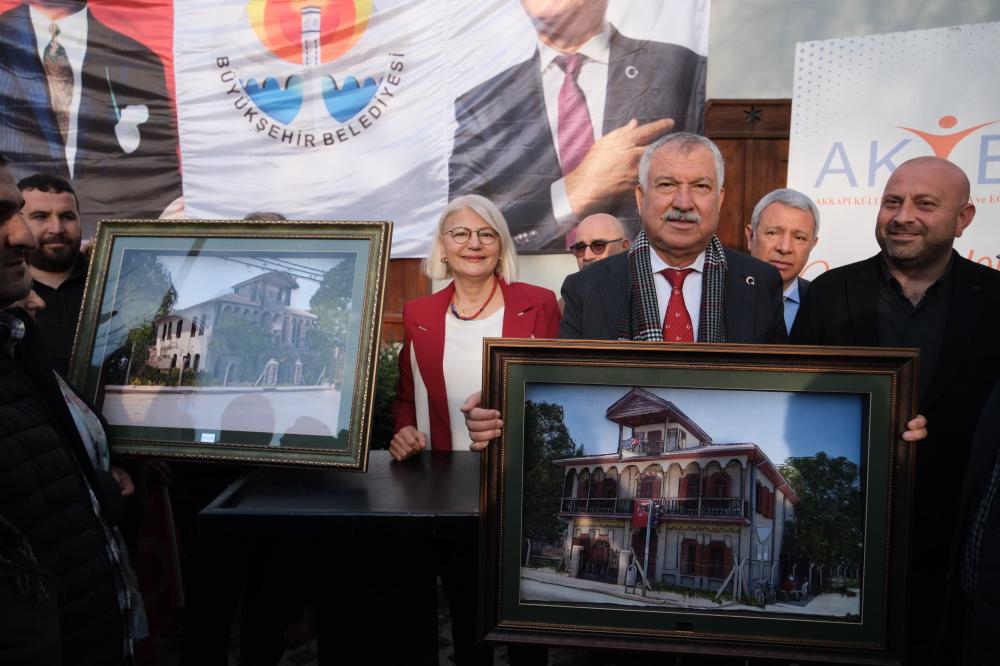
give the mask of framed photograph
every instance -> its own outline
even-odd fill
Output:
[[[372,401],[391,228],[391,222],[288,222],[112,220],[99,224],[71,364],[71,381],[107,418],[112,449],[119,454],[265,464],[322,466],[366,470]]]
[[[484,402],[504,415],[503,434],[488,447],[483,496],[483,633],[488,640],[770,658],[895,665],[900,654],[912,457],[900,434],[915,411],[916,350],[487,339],[484,343]]]

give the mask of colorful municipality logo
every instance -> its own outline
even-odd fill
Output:
[[[246,9],[246,18],[256,43],[257,57],[226,55],[215,58],[230,103],[258,134],[289,145],[308,148],[347,142],[375,126],[389,108],[402,81],[404,68],[403,53],[378,51],[372,58],[352,53],[368,29],[373,15],[372,0],[250,0]],[[246,41],[248,32],[242,24],[238,38]]]
[[[874,187],[878,173],[883,169],[892,173],[901,161],[918,155],[898,154],[912,143],[913,139],[907,138],[896,142],[887,148],[877,140],[870,141],[867,151],[855,151],[850,154],[843,141],[833,141],[813,186],[817,188],[825,185],[828,178],[836,177],[833,182],[845,182],[850,188],[857,188],[859,184],[858,175],[866,175],[867,187]],[[948,160],[958,144],[980,130],[1000,122],[996,120],[979,123],[965,127],[958,127],[958,117],[946,115],[938,119],[938,126],[943,132],[900,126],[893,127],[915,136],[927,146],[935,156]],[[973,185],[1000,185],[1000,134],[984,133],[979,135],[979,147],[975,169],[968,169]],[[922,149],[919,154],[927,154]]]

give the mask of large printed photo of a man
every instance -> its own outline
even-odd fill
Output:
[[[521,0],[521,5],[537,34],[537,47],[529,59],[514,65],[460,95],[455,104],[456,131],[449,167],[449,197],[475,192],[496,201],[508,221],[519,251],[559,251],[571,244],[575,224],[591,213],[604,212],[623,218],[629,238],[639,228],[634,195],[639,159],[645,146],[669,131],[702,132],[704,114],[706,57],[685,46],[627,36],[609,20],[608,0]],[[675,4],[652,7],[642,2],[635,11],[678,12]],[[685,13],[707,12],[707,3],[690,2]]]
[[[85,237],[93,235],[97,220],[106,217],[158,217],[182,196],[174,106],[161,54],[172,56],[171,2],[143,3],[141,20],[135,21],[135,9],[100,0],[27,0],[19,4],[4,0],[0,9],[0,71],[0,152],[11,157],[10,168],[16,179],[35,173],[46,173],[71,181],[78,196]],[[132,36],[139,25],[141,33],[161,42],[158,53]],[[120,31],[127,25],[130,34]]]

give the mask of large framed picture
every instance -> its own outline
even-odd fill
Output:
[[[912,454],[900,435],[915,409],[916,350],[487,339],[484,343],[484,401],[504,415],[502,434],[488,448],[483,497],[483,634],[488,640],[852,663],[896,664],[900,653]]]
[[[372,401],[391,228],[388,222],[289,222],[109,220],[98,226],[71,365],[71,381],[107,418],[112,449],[120,454],[268,464],[326,466],[359,470],[366,469]]]

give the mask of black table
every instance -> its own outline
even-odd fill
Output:
[[[481,455],[469,452],[425,452],[401,463],[394,462],[386,450],[371,451],[367,473],[313,469],[261,468],[248,473],[224,491],[199,514],[200,525],[212,527],[263,530],[314,529],[346,522],[367,524],[434,519],[437,525],[444,521],[465,521],[478,517]]]
[[[435,570],[455,571],[469,593],[469,607],[451,610],[471,640],[475,615],[476,543],[480,495],[481,455],[469,452],[424,452],[402,463],[393,462],[387,451],[371,451],[367,473],[316,469],[258,468],[243,475],[198,514],[195,575],[186,610],[184,664],[225,664],[229,646],[229,629],[242,590],[246,590],[241,630],[242,664],[272,663],[270,653],[282,647],[283,609],[304,601],[318,608],[321,663],[436,663],[438,653]]]

